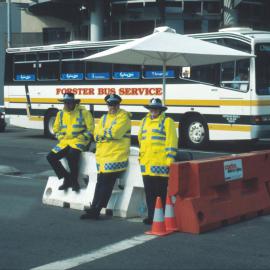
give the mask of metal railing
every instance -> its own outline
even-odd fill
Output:
[[[11,33],[10,40],[10,47],[12,48],[21,47],[40,46],[52,44],[60,44],[68,42],[74,40],[89,40],[84,36],[80,35],[80,33],[74,33],[67,32],[59,38],[59,37],[55,39],[51,38],[49,41],[44,34],[45,33],[39,32],[25,32],[23,33]],[[121,38],[119,36],[115,35],[111,35],[103,38],[103,40],[116,40]],[[141,35],[126,35],[121,37],[123,39],[132,39],[137,38],[143,36]],[[7,35],[8,34],[4,33],[3,43],[5,44],[4,47],[7,48]]]

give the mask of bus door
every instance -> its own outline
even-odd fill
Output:
[[[252,106],[252,115],[264,115],[261,118],[263,124],[269,125],[270,121],[270,42],[265,42],[263,43],[259,43],[255,45],[255,52],[256,58],[251,60],[251,67],[253,71],[252,73],[253,75],[251,82],[254,81],[252,85],[253,89],[254,89],[252,97],[254,101],[259,106]]]

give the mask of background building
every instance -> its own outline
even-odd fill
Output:
[[[0,0],[0,104],[3,104],[3,90],[4,52],[6,47],[14,47],[40,45],[56,43],[62,43],[73,40],[93,40],[91,41],[139,37],[151,33],[156,26],[167,25],[175,29],[179,33],[183,34],[218,31],[219,28],[237,26],[251,27],[255,29],[270,30],[270,0],[264,0]]]

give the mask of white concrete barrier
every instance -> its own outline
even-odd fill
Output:
[[[131,217],[146,216],[146,208],[144,188],[138,160],[139,149],[135,147],[131,147],[130,150],[129,164],[127,169],[116,182],[112,195],[108,203],[108,207],[101,212],[104,213],[108,213],[120,217]],[[63,207],[69,207],[74,209],[83,210],[90,207],[94,194],[97,177],[96,163],[94,154],[90,152],[84,152],[81,157],[80,166],[80,183],[81,187],[85,183],[81,183],[82,179],[88,178],[88,182],[87,186],[82,188],[79,192],[73,192],[70,187],[67,191],[61,191],[57,189],[63,182],[56,177],[49,177],[43,196],[43,203],[45,204]]]

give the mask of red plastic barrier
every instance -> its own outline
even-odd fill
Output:
[[[238,155],[221,157],[205,160],[175,163],[171,165],[170,171],[169,188],[169,195],[176,195],[175,212],[178,229],[182,232],[199,233],[217,228],[223,225],[233,223],[260,215],[270,213],[270,151],[261,151]]]

